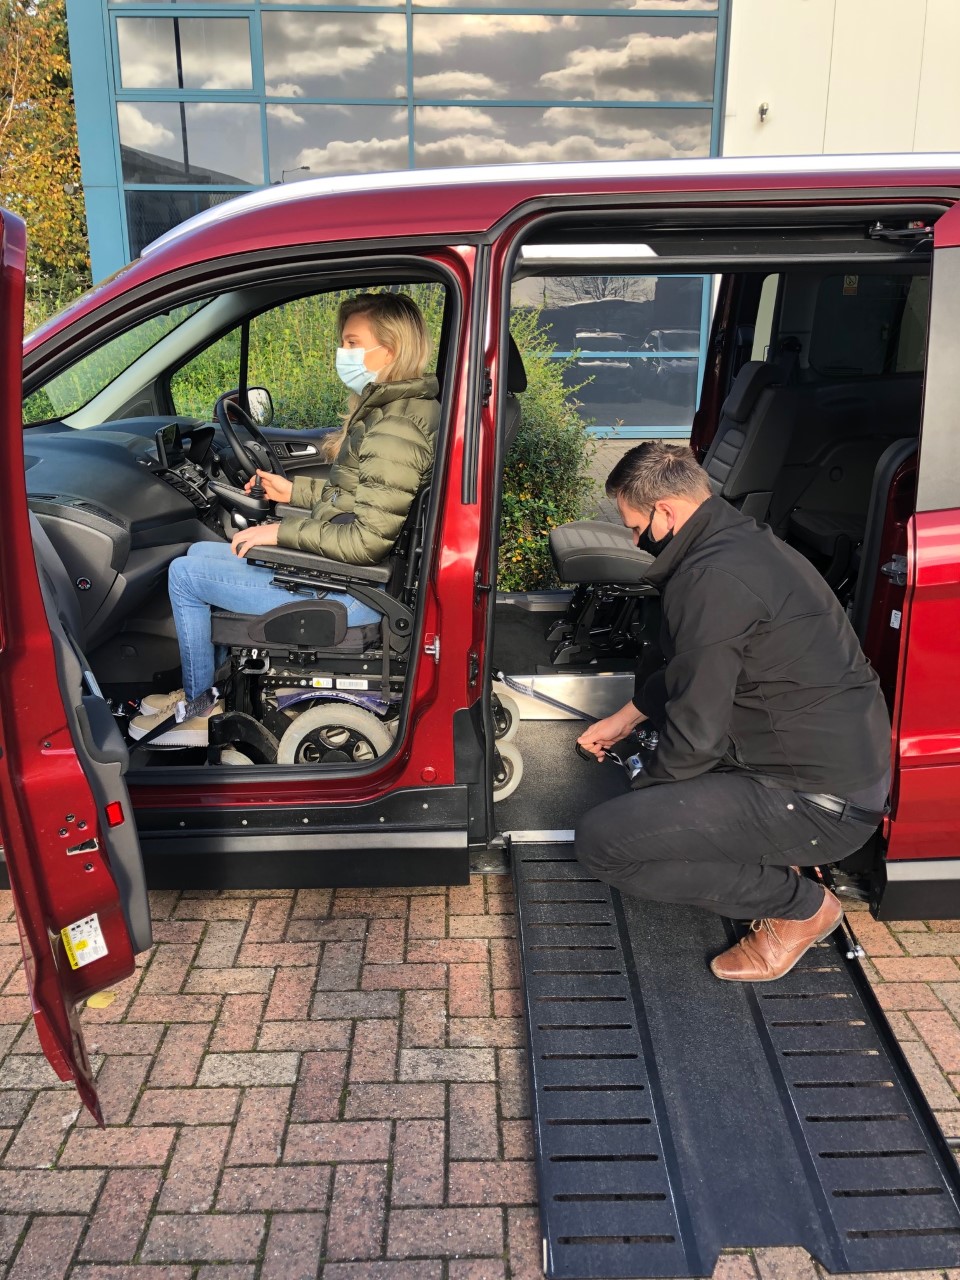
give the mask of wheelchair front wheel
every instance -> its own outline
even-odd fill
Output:
[[[371,712],[348,703],[329,702],[315,705],[298,716],[280,738],[277,756],[277,764],[304,764],[365,763],[378,757],[392,747],[394,739],[386,725]]]

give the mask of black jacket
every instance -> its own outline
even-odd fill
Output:
[[[649,783],[689,779],[720,766],[750,772],[770,784],[801,791],[845,796],[881,781],[890,763],[891,726],[879,683],[840,604],[812,565],[775,535],[716,496],[706,501],[687,521],[647,571],[646,579],[660,589],[663,615],[661,646],[668,665],[646,681],[634,704],[661,728],[660,745],[648,769]]]

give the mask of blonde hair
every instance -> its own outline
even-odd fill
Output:
[[[341,338],[347,322],[354,316],[362,316],[368,320],[378,344],[393,351],[393,361],[378,372],[377,381],[383,383],[412,380],[423,376],[431,355],[431,343],[423,317],[418,307],[407,294],[382,292],[360,294],[341,302],[338,315],[338,332]]]

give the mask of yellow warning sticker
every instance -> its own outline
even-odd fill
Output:
[[[106,945],[97,915],[93,914],[62,929],[61,936],[68,959],[73,970],[83,967],[108,954],[108,949]]]

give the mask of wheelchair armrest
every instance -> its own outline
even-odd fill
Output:
[[[309,509],[300,507],[287,503],[276,502],[274,508],[275,513],[278,519],[284,519],[289,517],[302,518],[305,514],[309,514]]]
[[[304,571],[312,576],[335,579],[339,581],[354,581],[379,585],[388,583],[392,573],[391,565],[387,563],[372,565],[355,565],[333,560],[305,551],[275,546],[258,546],[247,556],[251,562],[275,570],[291,569]]]

